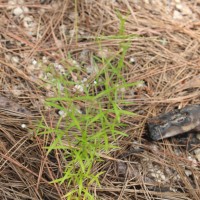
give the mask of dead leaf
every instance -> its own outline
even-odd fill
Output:
[[[200,88],[200,76],[195,76],[195,77],[185,82],[181,87],[177,88],[176,92],[179,92],[187,89],[194,88]]]

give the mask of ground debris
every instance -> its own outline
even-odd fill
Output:
[[[27,115],[29,115],[32,113],[24,107],[19,104],[15,101],[14,100],[10,100],[10,99],[1,95],[0,96],[0,108],[2,108],[6,110],[8,110],[14,113],[19,113]]]
[[[149,142],[146,137],[146,120],[153,116],[192,104],[200,104],[200,88],[199,84],[200,66],[200,34],[199,14],[200,6],[199,1],[181,0],[104,0],[100,1],[92,0],[73,1],[53,0],[37,0],[33,1],[17,0],[9,0],[2,3],[0,7],[1,14],[0,23],[1,56],[0,63],[0,88],[2,92],[0,99],[0,173],[0,199],[18,199],[23,200],[32,199],[37,200],[41,199],[52,200],[62,199],[66,193],[78,187],[68,188],[68,184],[48,184],[52,180],[60,177],[71,158],[61,159],[63,152],[55,150],[46,156],[44,146],[52,144],[57,134],[37,135],[36,130],[30,130],[33,134],[28,134],[29,128],[26,117],[32,114],[32,107],[41,111],[41,115],[48,113],[47,124],[55,124],[55,114],[49,105],[43,105],[47,97],[55,98],[67,90],[67,94],[83,97],[86,91],[90,94],[98,95],[99,91],[105,91],[105,82],[108,89],[113,83],[116,87],[116,106],[136,114],[134,117],[123,117],[118,113],[121,122],[126,124],[122,131],[127,133],[127,137],[117,135],[116,140],[120,150],[125,149],[127,153],[120,158],[115,151],[109,151],[104,163],[95,162],[92,170],[100,174],[100,187],[91,182],[89,190],[96,199],[122,199],[155,200],[159,199],[182,200],[199,200],[200,175],[199,162],[199,147],[197,142],[189,149],[191,137],[187,137],[185,144],[179,144],[175,138]],[[124,83],[130,85],[142,80],[142,84],[132,87],[120,87]],[[58,108],[59,117],[64,120],[67,114]],[[110,106],[104,108],[113,119],[117,113],[110,112]],[[129,48],[124,56],[121,50],[125,43]],[[94,102],[107,105],[106,94],[102,96],[103,102]],[[118,67],[107,70],[107,66],[111,67],[119,62]],[[54,86],[60,89],[59,94],[54,91]],[[77,104],[84,107],[83,102],[77,100]],[[135,147],[131,153],[130,147],[134,142]],[[123,101],[118,101],[119,96],[124,96]],[[107,154],[105,150],[101,150],[102,155]],[[54,79],[62,76],[57,83]],[[104,77],[99,75],[105,71]],[[67,79],[69,84],[64,84]],[[70,139],[65,135],[65,140]],[[114,142],[108,137],[109,142]],[[98,107],[93,108],[98,111]]]

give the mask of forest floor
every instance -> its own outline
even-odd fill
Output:
[[[182,108],[189,104],[200,104],[200,1],[194,0],[101,0],[97,1],[93,0],[54,0],[50,1],[40,0],[1,0],[0,5],[0,45],[1,50],[0,67],[0,199],[11,200],[98,199],[112,200],[117,199],[136,199],[199,200],[200,192],[200,137],[198,133],[186,137],[182,136],[156,141],[149,140],[146,123],[149,118],[177,108]],[[197,142],[191,144],[191,137],[195,137]]]

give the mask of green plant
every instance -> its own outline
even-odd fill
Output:
[[[95,77],[88,82],[88,86],[82,85],[83,91],[81,92],[72,90],[78,84],[82,84],[69,80],[69,74],[60,74],[52,67],[47,67],[47,72],[52,74],[52,78],[49,82],[55,94],[53,98],[48,98],[46,101],[46,105],[58,109],[64,114],[59,117],[55,127],[50,127],[42,122],[39,125],[38,134],[55,134],[55,140],[46,148],[48,153],[55,149],[62,149],[65,153],[65,159],[67,163],[62,177],[52,181],[57,183],[64,184],[68,187],[68,193],[64,196],[68,199],[94,199],[88,188],[95,184],[100,186],[99,177],[103,172],[94,172],[93,167],[94,163],[102,161],[101,155],[117,148],[117,139],[122,136],[126,136],[122,129],[127,125],[121,121],[121,117],[127,115],[131,116],[135,114],[121,108],[127,103],[123,99],[123,94],[122,89],[126,89],[137,85],[137,83],[127,83],[123,75],[123,71],[125,67],[124,62],[126,53],[129,47],[129,43],[122,43],[118,54],[110,58],[102,58],[94,57],[94,65],[98,66],[99,65],[104,66],[97,73]],[[72,67],[70,72],[80,74],[76,68]],[[120,34],[123,34],[124,20],[120,30]],[[80,105],[81,105],[84,112],[80,112]],[[61,128],[61,123],[64,128]]]

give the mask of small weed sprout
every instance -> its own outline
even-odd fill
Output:
[[[64,170],[63,176],[53,181],[52,182],[66,185],[68,192],[64,197],[68,199],[94,199],[88,188],[95,185],[100,186],[99,177],[103,172],[94,172],[93,169],[94,163],[102,161],[101,155],[117,148],[117,139],[122,136],[126,136],[122,129],[127,125],[121,122],[121,117],[127,115],[131,116],[135,114],[121,108],[127,103],[123,101],[122,89],[124,94],[128,87],[134,87],[138,83],[127,83],[123,75],[125,55],[130,45],[126,43],[122,44],[118,54],[108,58],[93,57],[95,66],[101,65],[104,68],[99,69],[91,81],[86,83],[89,85],[84,87],[85,82],[80,80],[80,82],[74,80],[66,73],[59,74],[49,67],[47,72],[53,74],[52,83],[50,79],[48,84],[51,83],[55,96],[46,100],[46,105],[59,110],[59,116],[56,127],[50,127],[43,122],[40,122],[38,134],[55,134],[55,139],[50,146],[46,147],[48,153],[56,149],[62,149],[65,154],[65,160],[67,160],[67,164]],[[79,71],[81,68],[67,66],[66,68],[78,76],[75,77],[81,77]],[[124,20],[121,19],[123,23],[120,29],[120,34],[124,34]],[[77,112],[81,108],[85,112]],[[99,38],[101,41],[103,38]]]

